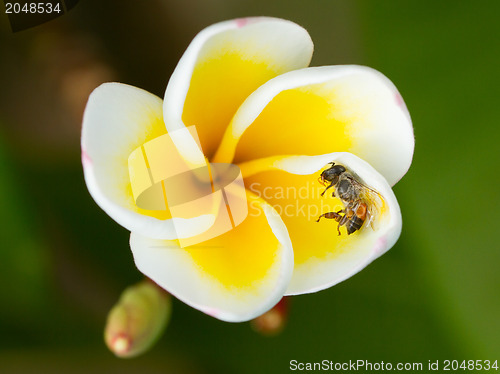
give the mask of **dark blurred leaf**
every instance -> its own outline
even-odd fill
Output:
[[[498,292],[500,253],[495,231],[500,225],[500,200],[496,194],[500,180],[498,169],[500,128],[498,124],[498,93],[500,50],[494,47],[499,31],[497,15],[500,11],[500,2],[473,3],[444,1],[439,3],[428,1],[399,4],[389,1],[375,2],[362,2],[362,17],[366,50],[373,65],[394,80],[405,98],[414,122],[416,138],[416,151],[413,164],[408,174],[396,188],[405,218],[404,232],[415,239],[407,245],[421,266],[423,280],[433,301],[432,307],[444,326],[456,337],[456,343],[477,357],[492,357],[500,351],[500,296]]]
[[[16,172],[13,168],[6,153],[4,141],[0,133],[0,199],[1,203],[0,216],[0,285],[0,305],[1,327],[4,323],[10,327],[20,323],[28,324],[20,327],[29,327],[29,321],[34,322],[40,317],[36,316],[47,303],[48,276],[48,258],[41,238],[33,221],[33,212],[26,204],[23,194],[30,193],[30,189],[37,188],[35,179],[31,186],[24,186],[20,188],[16,179]]]

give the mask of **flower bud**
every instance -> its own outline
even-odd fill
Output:
[[[169,295],[155,284],[149,280],[145,280],[127,288],[121,295],[117,304],[113,307],[109,313],[104,334],[105,341],[109,349],[118,357],[127,358],[136,356],[145,352],[154,344],[166,327],[170,318],[171,310],[171,301]]]
[[[254,330],[264,335],[270,336],[279,334],[283,330],[287,320],[288,312],[288,301],[286,298],[282,298],[280,302],[277,304],[270,310],[258,317],[251,321],[252,326]]]

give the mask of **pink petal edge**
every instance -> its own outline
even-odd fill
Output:
[[[380,237],[382,238],[378,238],[373,248],[373,252],[377,255],[381,254],[385,249],[387,244],[387,241],[385,237]]]
[[[238,28],[242,28],[243,27],[249,23],[249,18],[239,18],[234,20]]]
[[[81,150],[81,156],[82,164],[84,167],[89,166],[92,164],[92,161],[90,157],[87,153],[85,149],[83,147]]]

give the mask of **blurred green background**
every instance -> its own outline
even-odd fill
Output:
[[[495,232],[500,227],[499,162],[500,114],[498,101],[500,92],[499,1],[453,1],[213,0],[184,0],[118,1],[84,0],[68,14],[46,24],[13,35],[4,14],[0,18],[0,373],[288,373],[290,360],[306,361],[363,359],[375,362],[424,362],[440,359],[500,359],[500,248]],[[247,324],[229,324],[213,319],[175,300],[172,320],[165,334],[151,352],[132,360],[117,360],[103,344],[102,333],[106,315],[125,287],[141,279],[128,248],[128,232],[109,218],[92,200],[83,181],[79,141],[82,112],[89,92],[102,82],[115,80],[141,87],[162,97],[170,74],[194,35],[204,27],[221,20],[252,15],[267,15],[293,20],[309,30],[316,47],[312,65],[361,64],[380,70],[396,84],[406,101],[415,126],[416,150],[411,170],[394,188],[402,209],[404,221],[403,233],[395,248],[356,276],[329,290],[293,298],[287,328],[279,337],[261,337]]]

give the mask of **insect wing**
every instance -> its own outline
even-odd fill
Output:
[[[368,216],[367,218],[372,229],[375,230],[377,225],[376,224],[377,222],[376,217],[380,217],[383,205],[383,201],[381,195],[376,191],[370,188],[364,189],[362,194],[365,201],[367,201],[367,208],[368,206],[367,212]]]
[[[366,203],[367,207],[367,217],[365,221],[366,224],[370,224],[370,225],[374,231],[376,228],[376,217],[380,216],[381,211],[383,206],[383,200],[381,195],[375,190],[365,185],[352,177],[351,182],[356,188],[358,190],[360,199]]]

